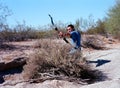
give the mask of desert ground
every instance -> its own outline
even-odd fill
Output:
[[[90,48],[83,48],[82,46],[82,50],[83,56],[87,58],[87,63],[90,64],[91,64],[92,68],[100,71],[104,73],[106,75],[101,78],[105,80],[103,81],[96,82],[92,84],[79,84],[62,80],[47,80],[41,83],[29,84],[28,82],[20,81],[25,79],[22,74],[23,74],[23,70],[21,66],[22,66],[26,63],[24,63],[24,59],[27,59],[30,54],[34,52],[34,46],[38,40],[32,40],[17,42],[9,42],[10,46],[11,44],[12,46],[2,49],[1,47],[0,52],[0,88],[38,88],[120,88],[120,63],[120,43],[118,40],[114,39],[113,40],[105,38],[104,41],[104,46],[107,48],[103,50],[97,50]],[[17,64],[20,64],[14,66],[10,64],[12,61],[16,63],[16,61],[18,61]],[[62,39],[56,41],[65,44]],[[2,68],[3,64],[7,64],[8,62],[8,65],[7,66]],[[12,69],[12,67],[19,67],[20,65],[20,68],[15,69],[17,68]],[[22,64],[18,62],[20,62],[21,60]],[[53,40],[51,41],[55,41],[57,40]],[[98,74],[100,74],[99,72]],[[24,57],[26,58],[23,58]],[[9,70],[10,69],[12,70]]]

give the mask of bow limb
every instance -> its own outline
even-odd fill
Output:
[[[54,26],[56,31],[59,33],[59,31],[57,27],[55,25],[53,21],[53,19],[51,15],[49,14],[48,14],[51,20],[52,25]],[[70,43],[69,42],[64,36],[63,39],[66,43]]]

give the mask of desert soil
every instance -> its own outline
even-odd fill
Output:
[[[30,88],[28,87],[35,88],[120,88],[120,55],[120,42],[116,41],[112,43],[107,43],[104,45],[108,48],[104,50],[97,50],[86,48],[82,48],[82,50],[84,57],[86,57],[88,61],[88,64],[91,64],[93,68],[101,71],[108,77],[104,79],[106,80],[104,81],[103,81],[89,85],[86,85],[82,86],[78,84],[67,82],[54,80],[52,81],[46,81],[43,83],[33,85],[33,84],[28,85],[25,83],[15,84],[17,85],[11,86],[12,85],[2,86],[2,85],[8,82],[13,82],[25,79],[22,76],[22,71],[18,72],[14,72],[8,73],[9,72],[0,73],[3,75],[5,82],[4,82],[0,84],[0,88]],[[0,50],[0,62],[11,60],[13,57],[22,56],[29,56],[29,54],[33,52],[34,48],[34,44],[38,41],[34,40],[36,41],[30,41],[18,42],[14,42],[10,43],[12,44],[16,47],[15,49],[7,50]]]

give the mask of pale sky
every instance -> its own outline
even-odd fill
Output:
[[[12,9],[12,16],[8,17],[7,22],[10,25],[16,25],[16,21],[17,22],[23,23],[23,19],[25,21],[27,25],[36,26],[43,26],[49,24],[50,24],[50,17],[49,19],[48,14],[51,14],[56,22],[60,21],[64,23],[74,22],[78,19],[81,18],[85,19],[89,17],[88,16],[92,15],[95,20],[99,19],[103,19],[105,17],[108,10],[111,7],[115,4],[115,0],[1,0],[11,11]]]

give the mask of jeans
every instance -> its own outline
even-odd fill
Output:
[[[78,49],[72,48],[69,53],[69,54],[73,54],[77,52],[80,52],[81,50],[81,48],[76,48]]]
[[[75,42],[71,39],[71,40],[70,44],[74,47],[70,50],[69,54],[73,54],[77,52],[77,51],[81,51],[81,48],[80,47],[78,48]]]

